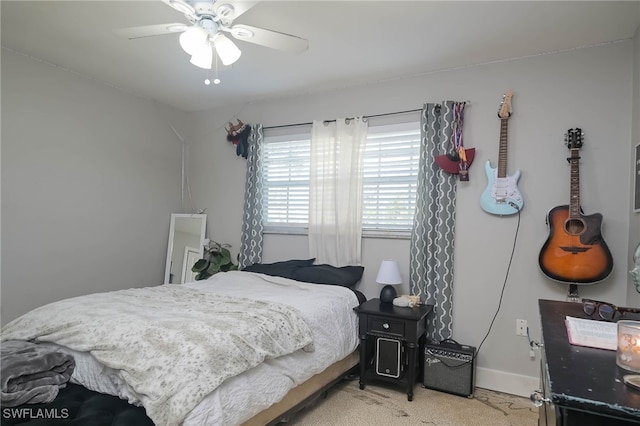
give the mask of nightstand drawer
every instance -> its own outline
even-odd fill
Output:
[[[401,320],[394,320],[387,318],[381,317],[369,316],[369,322],[368,326],[369,332],[376,333],[387,335],[391,335],[400,337],[404,337],[405,333],[405,322]]]

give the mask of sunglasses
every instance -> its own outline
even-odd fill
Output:
[[[587,299],[583,299],[583,307],[584,313],[590,316],[597,312],[599,316],[603,319],[608,321],[612,321],[615,317],[618,312],[622,316],[626,313],[640,313],[640,309],[636,308],[619,307],[609,303],[593,300]]]

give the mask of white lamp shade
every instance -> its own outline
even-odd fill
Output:
[[[241,51],[231,40],[221,33],[217,33],[213,38],[213,42],[217,53],[222,62],[225,66],[230,65],[237,61],[241,55]]]
[[[402,280],[400,272],[397,261],[393,260],[383,260],[380,267],[376,280],[378,284],[393,285],[402,284]]]
[[[208,44],[208,35],[207,31],[200,27],[192,26],[185,31],[180,35],[179,40],[181,46],[185,52],[191,55],[195,55],[200,50],[204,48],[204,46]]]
[[[190,62],[194,65],[206,69],[212,69],[213,53],[213,49],[210,43],[206,42],[208,43],[202,48],[197,50],[192,56]]]

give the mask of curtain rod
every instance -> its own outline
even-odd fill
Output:
[[[421,107],[420,109],[416,109],[394,112],[386,113],[370,115],[362,116],[366,119],[386,116],[392,115],[396,115],[417,112],[423,111]],[[288,124],[263,127],[263,130],[279,128],[302,126],[312,125],[312,122],[305,122],[307,123]],[[324,123],[334,122],[337,120],[333,119],[334,120],[323,120]],[[465,101],[462,101],[466,104],[470,104],[469,100]],[[346,119],[349,120],[354,118],[352,116]]]
[[[372,118],[385,116],[392,115],[402,114],[422,111],[422,109],[416,109],[412,110],[408,110],[396,112],[387,113],[363,116],[364,119]],[[306,122],[308,123],[303,123],[291,124],[263,127],[263,130],[269,129],[280,128],[292,127],[299,126],[312,125],[312,122]],[[337,120],[324,120],[323,122],[327,123],[331,122],[335,122]],[[346,119],[354,119],[350,117]]]

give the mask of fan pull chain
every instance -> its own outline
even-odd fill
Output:
[[[214,74],[214,79],[213,81],[215,85],[221,84],[219,83],[221,82],[220,79],[218,77],[218,56],[216,51],[215,57]]]

